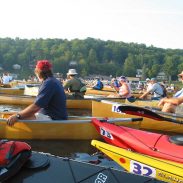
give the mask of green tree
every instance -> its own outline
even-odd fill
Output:
[[[177,74],[177,66],[176,62],[173,58],[172,56],[166,56],[165,58],[165,62],[163,68],[163,69],[165,73],[168,77],[169,78],[169,82],[171,82],[172,76],[176,74]]]
[[[132,76],[132,77],[136,75],[136,66],[135,62],[134,57],[133,55],[129,55],[125,61],[123,69],[124,75],[128,76]]]

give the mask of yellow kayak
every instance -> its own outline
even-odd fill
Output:
[[[152,177],[162,181],[174,183],[182,183],[183,181],[183,164],[176,163],[169,161],[164,160],[136,153],[114,146],[96,140],[92,140],[91,144],[104,153],[119,164],[120,165],[126,170],[132,173],[140,175]]]

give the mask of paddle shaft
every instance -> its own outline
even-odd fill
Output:
[[[93,116],[91,119],[82,120],[78,119],[76,120],[20,120],[16,122],[31,123],[39,123],[46,124],[51,123],[56,124],[54,123],[59,124],[72,124],[77,123],[75,124],[80,123],[90,123],[92,122],[92,118],[94,118]],[[111,123],[118,122],[130,122],[141,121],[144,119],[142,118],[114,118],[104,119],[103,117],[102,121],[105,122]],[[7,120],[3,118],[0,118],[0,121],[7,122]]]

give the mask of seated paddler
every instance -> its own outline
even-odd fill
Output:
[[[67,74],[67,80],[64,84],[64,89],[66,93],[67,98],[72,99],[83,99],[86,91],[86,87],[85,83],[82,82],[77,76],[78,74],[75,69],[69,69],[69,70]]]
[[[56,79],[53,75],[52,68],[52,64],[47,60],[41,60],[39,61],[38,61],[35,69],[35,73],[41,83],[41,85],[39,89],[38,94],[33,104],[30,105],[18,113],[11,116],[7,119],[7,124],[11,126],[16,122],[16,121],[25,119],[26,120],[63,120],[67,119],[66,100],[64,89],[60,81]]]
[[[149,94],[152,93],[153,95],[153,97],[151,97],[151,100],[161,100],[159,99],[163,98],[163,94],[164,94],[162,86],[158,83],[156,78],[151,78],[150,83],[151,81],[151,84],[148,88],[146,92],[142,94],[142,95],[138,98],[143,99]]]
[[[131,88],[128,82],[126,77],[124,76],[120,76],[118,80],[119,82],[119,86],[121,87],[115,87],[114,85],[115,91],[116,89],[116,94],[109,95],[108,97],[114,97],[127,98],[129,100],[133,98],[132,94],[131,93]]]

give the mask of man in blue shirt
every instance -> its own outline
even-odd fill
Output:
[[[39,80],[39,81],[43,83],[41,85],[37,96],[33,104],[29,105],[28,107],[16,114],[11,116],[7,119],[7,124],[11,126],[17,121],[20,119],[27,119],[34,120],[32,119],[48,120],[52,120],[67,119],[66,102],[66,98],[65,93],[60,81],[53,77],[53,74],[51,70],[52,66],[50,62],[47,60],[41,60],[39,61],[38,61],[35,69],[35,73]]]

